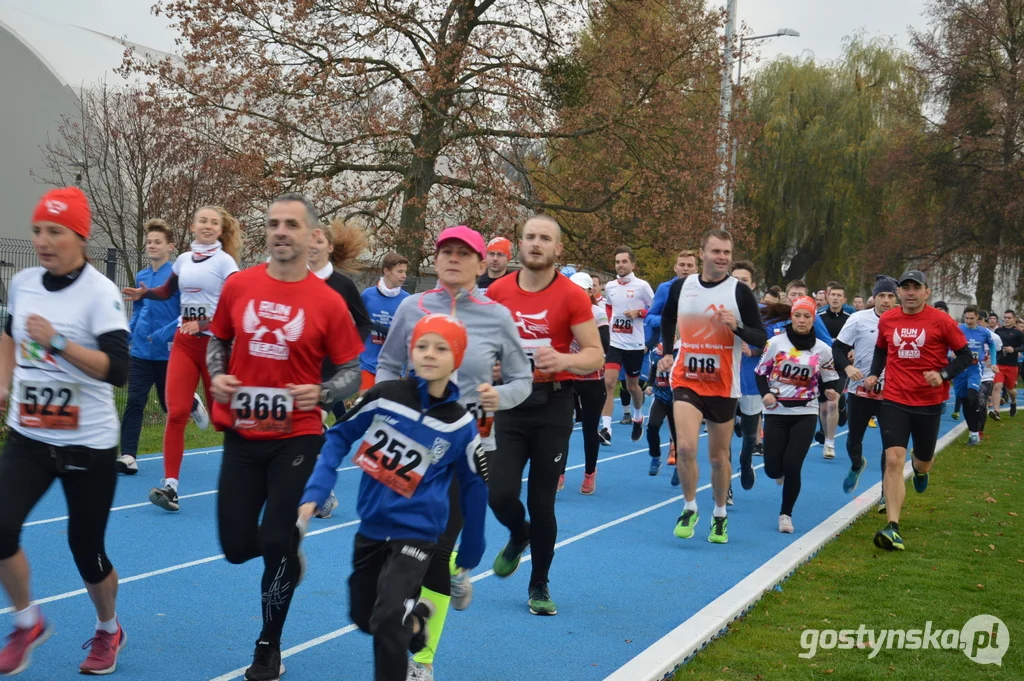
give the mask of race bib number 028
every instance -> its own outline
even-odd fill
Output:
[[[424,455],[410,439],[383,421],[375,420],[368,431],[355,456],[354,461],[365,473],[398,494],[406,498],[410,498],[422,480],[430,464],[430,459]]]
[[[287,389],[243,386],[232,396],[230,406],[234,419],[234,430],[257,434],[263,433],[284,434],[290,433],[292,429],[292,414],[294,406],[293,398]]]
[[[79,384],[51,381],[22,381],[19,385],[19,422],[23,427],[56,430],[77,430],[79,426],[80,398]]]

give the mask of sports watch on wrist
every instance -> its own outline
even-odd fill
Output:
[[[59,333],[51,337],[49,342],[51,350],[54,354],[60,355],[66,350],[68,342],[67,338]]]
[[[322,388],[320,392],[320,404],[330,404],[330,390],[327,388]]]

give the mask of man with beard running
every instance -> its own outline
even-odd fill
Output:
[[[631,397],[632,425],[631,439],[635,442],[639,440],[643,432],[643,411],[644,395],[639,383],[646,351],[644,325],[644,318],[653,301],[654,294],[649,284],[633,274],[636,263],[635,253],[627,246],[619,246],[615,252],[615,266],[617,277],[606,284],[605,295],[611,329],[609,353],[606,362],[605,382],[607,394],[602,420],[602,429],[611,430],[610,424],[614,405],[615,390],[620,368],[625,369],[627,389]]]
[[[587,293],[554,268],[563,249],[560,226],[549,216],[534,216],[524,223],[519,251],[523,269],[490,285],[487,296],[511,310],[523,346],[534,368],[532,393],[520,406],[495,413],[496,449],[491,460],[489,484],[490,506],[498,520],[510,531],[511,538],[493,562],[495,575],[506,578],[517,570],[526,547],[532,547],[532,573],[529,585],[529,609],[535,615],[554,615],[558,613],[548,588],[548,573],[553,558],[557,529],[554,505],[557,487],[573,426],[574,398],[572,383],[576,376],[584,376],[602,368],[604,352]],[[520,500],[521,481],[526,462],[530,463],[526,509]],[[573,341],[579,346],[578,352],[570,352]],[[528,507],[530,520],[525,520]]]
[[[359,383],[359,360],[362,344],[344,299],[307,268],[307,252],[320,216],[302,194],[286,193],[273,201],[266,216],[266,234],[270,262],[237,273],[226,282],[211,327],[207,357],[215,402],[212,414],[217,429],[226,432],[218,490],[218,530],[223,551],[230,564],[241,564],[261,556],[265,565],[261,585],[263,627],[256,644],[252,665],[245,671],[245,681],[277,681],[282,673],[280,639],[294,591],[303,576],[304,560],[300,552],[300,532],[296,525],[296,509],[324,441],[320,409],[356,393]],[[322,362],[329,358],[335,370],[322,382]]]
[[[676,281],[671,288],[662,319],[662,343],[665,348],[673,347],[677,330],[682,344],[675,359],[666,354],[659,364],[659,370],[671,370],[677,438],[677,466],[683,487],[685,503],[674,531],[676,537],[687,539],[692,537],[699,517],[696,499],[698,472],[696,454],[702,419],[707,422],[709,459],[712,467],[712,483],[715,505],[709,541],[723,544],[728,542],[726,505],[731,478],[730,454],[734,420],[741,390],[740,372],[743,342],[752,347],[764,347],[767,340],[757,301],[751,289],[729,274],[733,251],[733,239],[727,231],[712,228],[703,236],[700,251],[703,272]]]
[[[927,489],[942,413],[948,390],[946,384],[967,368],[973,360],[964,335],[950,316],[926,304],[930,293],[925,275],[917,270],[909,270],[899,278],[899,296],[903,306],[886,312],[879,321],[874,357],[864,387],[870,394],[886,371],[879,417],[886,460],[883,486],[888,524],[874,535],[875,546],[887,550],[904,550],[904,543],[899,530],[900,515],[906,491],[903,475],[908,445],[913,437],[912,467],[914,489],[921,494]],[[956,358],[947,364],[947,354],[952,349]]]
[[[848,378],[847,393],[847,408],[849,413],[847,449],[852,466],[843,483],[843,491],[848,494],[856,489],[860,476],[867,464],[862,454],[864,436],[870,420],[878,417],[882,400],[884,375],[880,376],[874,388],[869,391],[864,385],[864,377],[870,369],[877,338],[879,319],[896,305],[898,285],[895,280],[886,276],[879,276],[873,290],[874,307],[854,313],[840,331],[833,345],[833,359],[837,371]],[[880,465],[883,476],[885,469],[885,453],[880,456]],[[848,356],[852,350],[855,359],[851,363]]]

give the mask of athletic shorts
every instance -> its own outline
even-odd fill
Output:
[[[637,350],[625,350],[611,346],[606,355],[606,370],[617,373],[620,367],[624,369],[627,377],[636,377],[640,376],[642,372],[645,350],[641,349]]]
[[[366,370],[361,370],[361,379],[359,391],[364,392],[368,390],[374,386],[376,381],[376,375]]]
[[[742,395],[739,399],[738,407],[741,414],[749,416],[753,416],[763,413],[764,408],[762,396],[758,395]]]
[[[673,389],[673,399],[677,402],[682,402],[690,404],[699,410],[706,421],[717,424],[734,422],[739,401],[737,398],[709,397],[702,396],[689,388],[678,387]]]
[[[981,373],[979,365],[973,365],[953,379],[953,388],[957,397],[966,397],[968,391],[973,390],[980,391],[981,385]]]
[[[907,449],[912,439],[915,459],[926,462],[933,460],[940,426],[943,405],[935,405],[923,407],[906,406],[883,399],[878,418],[881,429],[883,450],[895,447]]]
[[[1019,371],[1019,367],[1015,365],[1013,366],[997,365],[996,372],[995,382],[1001,383],[1009,389],[1015,388],[1017,382]]]

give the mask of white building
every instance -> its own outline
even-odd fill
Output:
[[[5,218],[0,224],[0,238],[27,238],[31,213],[39,197],[47,189],[29,173],[42,167],[42,147],[60,138],[57,132],[61,116],[74,116],[78,111],[78,98],[81,91],[105,83],[117,86],[128,82],[114,71],[120,67],[126,48],[133,48],[143,54],[157,58],[169,55],[87,29],[37,17],[0,5],[0,62],[4,69],[3,95],[0,99],[0,202]]]

